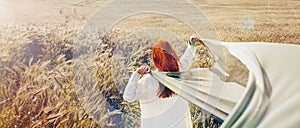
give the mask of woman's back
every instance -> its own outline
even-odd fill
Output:
[[[158,81],[148,74],[141,79],[141,82],[147,82],[147,87],[151,87],[144,92],[142,97],[140,98],[141,112],[141,122],[142,128],[181,128],[192,127],[190,113],[188,103],[187,101],[177,95],[167,98],[158,98],[157,93],[158,88],[159,86]]]

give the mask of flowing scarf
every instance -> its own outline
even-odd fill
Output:
[[[151,75],[180,96],[220,118],[224,120],[222,127],[292,127],[299,126],[300,122],[300,112],[298,109],[300,106],[300,78],[296,78],[300,76],[300,58],[296,58],[294,57],[300,55],[300,45],[267,43],[263,42],[250,42],[236,43],[222,42],[214,40],[210,40],[204,39],[203,41],[215,58],[216,62],[212,68],[204,68],[192,69],[188,71],[178,72],[160,72],[152,71]],[[245,64],[249,71],[249,77],[246,87],[232,82],[225,82],[224,78],[227,74],[224,70],[224,64],[225,58],[223,53],[224,49],[228,50],[230,54],[234,56],[244,64]],[[285,121],[288,117],[290,121]]]

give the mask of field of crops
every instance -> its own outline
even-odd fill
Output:
[[[69,0],[62,2],[57,0],[51,1],[44,1],[30,0],[25,2],[18,1],[0,1],[0,111],[0,127],[116,127],[140,127],[140,111],[138,102],[128,103],[122,99],[123,90],[130,75],[137,67],[146,64],[153,66],[150,59],[151,52],[150,46],[142,47],[144,45],[154,43],[159,36],[150,35],[154,31],[156,32],[162,28],[167,32],[162,32],[161,36],[172,41],[176,50],[180,54],[184,51],[185,42],[179,42],[172,37],[178,36],[185,40],[194,32],[177,19],[158,14],[136,15],[129,17],[118,23],[100,38],[101,32],[96,30],[91,33],[82,33],[82,28],[97,9],[108,4],[110,0],[79,0],[73,1]],[[218,33],[220,40],[232,42],[244,42],[251,41],[296,44],[300,44],[300,1],[294,0],[270,0],[266,1],[228,0],[207,1],[203,0],[191,0],[207,17]],[[191,104],[191,113],[194,127],[218,127],[222,122],[199,108]],[[229,55],[226,64],[226,69],[231,75],[228,80],[243,84],[247,82],[247,71],[244,65]],[[206,47],[199,45],[192,67],[210,67],[214,62]],[[142,28],[155,28],[145,31],[136,31]],[[170,31],[178,35],[169,35],[167,31]],[[82,43],[75,46],[78,42]]]

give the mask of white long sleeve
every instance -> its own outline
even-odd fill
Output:
[[[125,89],[123,97],[126,101],[131,102],[137,101],[137,100],[141,99],[145,99],[145,100],[149,99],[153,99],[157,92],[157,90],[154,90],[154,86],[150,86],[157,82],[150,79],[154,79],[148,74],[144,75],[140,80],[139,77],[141,75],[136,72],[134,72],[129,80]],[[152,96],[149,96],[150,95]]]
[[[188,44],[188,45],[183,55],[181,56],[180,61],[180,65],[181,65],[180,69],[181,71],[188,70],[190,66],[192,63],[193,57],[195,56],[196,48],[195,46],[192,46]]]
[[[140,75],[136,72],[133,72],[133,73],[128,82],[124,92],[123,99],[124,99],[129,102],[133,102],[137,100],[139,95],[140,95],[140,91],[136,89],[138,88],[138,83],[139,77]]]

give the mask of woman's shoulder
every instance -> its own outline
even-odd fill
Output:
[[[154,79],[149,73],[144,75],[143,75],[141,79],[150,80],[150,79]]]
[[[144,81],[152,81],[150,82],[158,81],[156,79],[149,74],[146,74],[142,76],[141,80]]]

